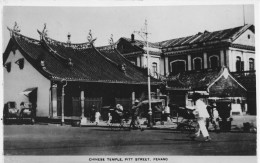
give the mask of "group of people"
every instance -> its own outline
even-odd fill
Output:
[[[9,109],[8,112],[12,114],[18,116],[16,117],[21,118],[26,114],[30,114],[25,111],[26,110],[25,103],[23,102],[20,103],[20,108],[18,108],[15,106]]]
[[[202,100],[200,95],[195,93],[193,97],[194,104],[193,113],[195,115],[197,122],[196,131],[191,137],[192,139],[199,138],[201,132],[202,134],[205,139],[205,141],[210,141],[211,139],[210,137],[207,129],[209,125],[209,120],[211,120],[211,122],[214,126],[214,121],[212,121],[213,117],[212,106],[206,105],[204,101]],[[135,100],[135,102],[131,109],[131,121],[130,126],[134,129],[139,129],[143,130],[140,123],[139,117],[140,111],[140,107],[142,106],[142,102]],[[95,106],[93,104],[92,109],[92,116],[90,116],[90,120],[91,122],[95,122],[97,125],[99,122],[100,114],[97,110]],[[122,118],[124,115],[124,110],[122,105],[121,104],[117,104],[114,110],[117,115]],[[165,114],[169,115],[169,106],[166,106],[164,110]],[[111,119],[111,115],[109,112],[109,118],[108,123],[110,123]]]

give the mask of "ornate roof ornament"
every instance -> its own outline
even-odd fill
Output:
[[[47,31],[46,25],[47,27],[46,23],[44,23],[44,27],[42,31],[43,36],[46,37],[47,35],[48,29]]]
[[[97,38],[93,39],[92,33],[90,29],[89,31],[89,35],[88,33],[87,39],[90,44],[93,44],[94,42]]]
[[[71,39],[71,34],[69,33],[68,32],[67,37],[68,37],[67,44],[71,44],[70,37]]]
[[[113,34],[111,34],[109,41],[110,46],[111,45],[114,45]]]
[[[121,66],[121,70],[126,74],[126,64],[122,64]]]
[[[43,39],[43,38],[48,36],[47,35],[48,30],[46,28],[46,23],[44,23],[44,27],[42,31],[37,30],[40,35],[40,38]]]
[[[18,33],[21,31],[19,26],[18,25],[16,21],[15,22],[13,28],[14,29],[12,29],[8,27],[7,28],[10,32],[11,37],[13,33],[13,32]]]
[[[15,32],[20,32],[21,31],[16,21],[13,28],[14,33]]]

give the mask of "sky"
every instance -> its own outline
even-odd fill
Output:
[[[244,25],[243,16],[243,5],[234,5],[202,5],[168,6],[145,6],[105,7],[34,7],[24,6],[20,7],[14,6],[5,6],[3,9],[3,24],[2,28],[3,36],[3,51],[6,47],[10,38],[10,34],[6,27],[12,28],[15,21],[18,23],[22,34],[35,39],[39,39],[39,34],[37,33],[37,29],[42,30],[45,22],[47,24],[48,36],[59,41],[66,42],[68,31],[71,35],[71,39],[72,43],[80,43],[87,42],[87,36],[90,29],[92,30],[93,37],[97,39],[94,45],[98,46],[107,45],[112,33],[114,41],[116,41],[121,37],[130,37],[133,31],[137,31],[144,27],[145,18],[148,22],[148,32],[151,33],[148,38],[150,42],[157,42],[180,37],[192,35],[206,30],[213,31],[236,27]],[[245,21],[246,24],[255,24],[254,19],[254,5],[244,5]],[[142,38],[136,34],[135,38],[141,40]]]

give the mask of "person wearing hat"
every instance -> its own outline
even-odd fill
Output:
[[[198,124],[196,130],[195,134],[190,138],[194,139],[200,136],[200,131],[205,139],[206,137],[205,141],[210,141],[211,139],[210,137],[207,129],[205,123],[206,118],[208,118],[210,117],[208,112],[207,109],[207,105],[202,101],[201,96],[200,94],[196,93],[194,93],[193,99],[195,108],[195,112],[198,114],[196,116]]]

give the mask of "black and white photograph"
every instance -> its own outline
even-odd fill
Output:
[[[96,5],[60,5],[14,4],[4,0],[2,8],[2,85],[1,114],[3,161],[7,163],[12,162],[85,162],[153,162],[157,163],[176,162],[222,162],[217,160],[257,163],[257,114],[256,77],[257,61],[256,50],[258,25],[256,20],[259,4],[254,1],[243,1],[239,3],[200,4],[188,3],[184,4],[176,3],[149,4],[142,1],[132,1],[127,5],[119,3]]]

